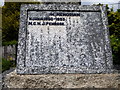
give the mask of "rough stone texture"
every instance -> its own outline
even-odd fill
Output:
[[[91,88],[118,88],[120,85],[120,74],[116,73],[117,74],[54,74],[38,75],[17,75],[15,71],[7,75],[5,79],[5,83],[8,88],[89,88],[87,87]],[[106,89],[108,90],[110,90],[108,89]],[[111,90],[113,89],[110,89]]]
[[[81,2],[81,0],[38,0],[41,2],[65,2],[63,3],[68,2]]]
[[[112,57],[109,38],[109,34],[107,26],[107,21],[106,8],[103,6],[83,6],[72,4],[42,4],[38,5],[30,4],[28,5],[22,5],[21,8],[20,24],[19,37],[18,49],[17,62],[17,73],[20,74],[30,74],[61,73],[107,73],[111,71],[112,65]],[[46,20],[49,22],[61,22],[65,24],[63,25],[28,25],[28,22],[38,22],[42,23],[47,21],[41,20],[31,20],[28,18],[43,18],[41,17],[63,18],[66,20],[60,21],[52,20],[54,21]],[[75,16],[62,16],[56,15],[60,13],[70,13],[79,14]],[[52,16],[49,14],[53,13],[54,15]]]

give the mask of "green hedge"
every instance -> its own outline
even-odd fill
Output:
[[[2,60],[2,72],[3,72],[10,69],[10,67],[15,67],[15,61],[12,60],[12,61],[4,59],[3,57]]]

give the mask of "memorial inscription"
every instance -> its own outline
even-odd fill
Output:
[[[33,16],[32,17],[29,17],[29,22],[28,22],[28,25],[64,25],[64,22],[61,22],[66,20],[65,17],[70,16],[72,17],[72,16],[80,16],[80,14],[79,13],[73,13],[73,12],[72,13],[68,13],[68,12],[66,13],[66,12],[65,13],[59,13],[57,12],[57,13],[54,12],[54,13],[48,13],[49,11],[46,11],[48,15],[47,16],[44,16],[39,18],[38,17],[33,17]],[[36,14],[40,14],[41,13],[41,11],[39,11],[40,13],[36,12],[36,11],[31,11],[31,13],[36,13]],[[48,22],[48,21],[52,21],[52,22]],[[38,22],[35,22],[35,21],[38,21]],[[63,17],[62,19],[61,17]],[[30,12],[29,12],[30,15]],[[32,22],[32,21],[34,21]],[[31,21],[32,20],[32,21]]]
[[[108,31],[107,24],[106,10],[104,6],[82,6],[71,4],[70,5],[66,4],[46,4],[36,5],[28,4],[30,5],[25,5],[21,6],[21,15],[19,37],[18,49],[17,66],[17,73],[20,74],[33,74],[54,73],[105,73],[110,72],[112,66],[111,47],[110,49],[109,35]]]

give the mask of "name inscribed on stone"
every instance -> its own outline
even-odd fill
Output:
[[[49,13],[49,15],[41,17],[29,17],[29,20],[28,25],[62,25],[66,24],[64,23],[66,20],[65,16],[66,17],[71,17],[69,16],[73,17],[71,16],[76,16],[76,17],[81,15],[78,13],[67,13],[69,12],[65,13],[57,13],[59,12],[55,13],[56,12],[52,13]],[[33,12],[34,12],[34,11],[33,10]],[[36,13],[36,12],[35,11],[35,13]],[[48,21],[49,21],[49,22],[48,23]]]

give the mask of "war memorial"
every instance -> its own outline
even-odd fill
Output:
[[[109,72],[112,67],[112,57],[110,45],[109,34],[107,26],[107,21],[106,10],[104,6],[82,6],[78,4],[57,4],[53,3],[55,4],[44,4],[36,5],[30,4],[21,6],[20,27],[19,33],[19,37],[17,61],[17,73],[20,74],[35,74],[56,73],[104,73]]]
[[[40,4],[25,4],[21,5],[20,16],[20,24],[18,45],[17,60],[17,67],[15,71],[9,74],[6,80],[7,85],[11,88],[15,87],[16,88],[84,88],[88,87],[93,88],[93,87],[100,88],[114,87],[118,87],[119,80],[114,79],[119,76],[117,75],[109,74],[112,73],[113,64],[112,59],[112,55],[110,43],[109,34],[107,15],[106,6],[88,5],[80,5],[80,2],[69,2],[71,1],[65,2],[62,0],[62,2],[47,2]]]

